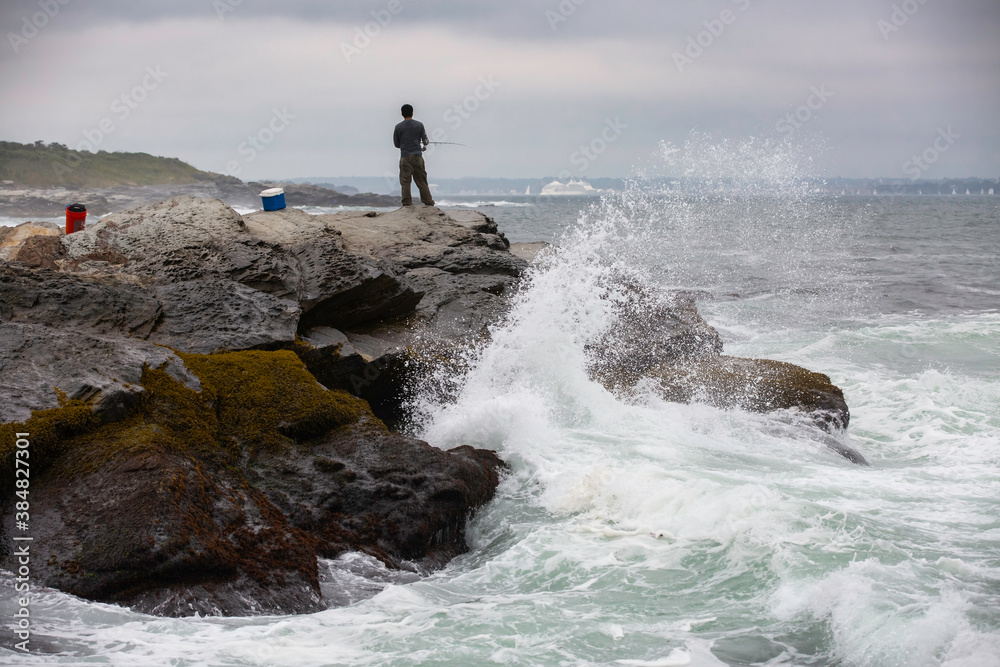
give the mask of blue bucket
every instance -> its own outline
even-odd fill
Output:
[[[263,204],[263,210],[268,211],[274,211],[286,208],[286,204],[283,189],[279,188],[271,188],[260,192]]]

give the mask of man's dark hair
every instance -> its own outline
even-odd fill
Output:
[[[401,108],[401,112],[403,117],[413,117],[413,109],[412,105],[408,104],[404,104]]]

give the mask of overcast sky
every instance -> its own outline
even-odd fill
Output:
[[[683,143],[694,131],[734,139],[786,140],[815,155],[817,174],[862,177],[922,177],[1000,176],[1000,0],[489,0],[267,1],[261,0],[1,0],[0,139],[174,155],[204,170],[237,173],[242,179],[395,174],[397,155],[390,138],[401,104],[408,101],[433,135],[468,147],[440,146],[428,159],[431,177],[623,176],[653,152],[660,141]],[[917,166],[912,157],[934,158]]]

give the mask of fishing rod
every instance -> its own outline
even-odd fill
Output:
[[[426,145],[437,144],[441,144],[454,145],[465,146],[467,145],[459,143],[453,142],[435,141],[431,141],[426,143],[428,144]]]

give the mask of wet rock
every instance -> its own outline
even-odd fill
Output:
[[[655,379],[664,397],[668,400],[687,403],[695,401],[708,403],[723,408],[737,408],[754,412],[764,412],[793,408],[809,413],[824,428],[846,429],[849,423],[850,414],[841,389],[832,383],[829,377],[789,363],[765,359],[748,359],[719,355],[689,360],[676,364],[661,366],[650,370],[649,376]]]
[[[338,330],[327,327],[320,327],[309,331],[301,336],[295,350],[311,374],[322,384],[328,388],[346,390],[360,397],[367,376],[365,370],[374,358],[364,356],[355,349],[345,334]]]
[[[724,345],[716,330],[703,319],[697,309],[693,296],[680,292],[655,293],[652,289],[633,282],[626,281],[611,292],[615,325],[596,343],[588,347],[592,373],[602,377],[630,379],[634,381],[653,367],[683,359],[720,355]]]
[[[32,486],[32,529],[38,556],[31,574],[46,585],[87,599],[126,605],[138,612],[170,616],[281,614],[314,612],[324,609],[318,585],[315,554],[306,536],[293,528],[261,492],[205,468],[203,464],[186,456],[165,452],[148,451],[119,458],[90,471],[75,473],[74,467],[87,465],[79,456],[68,455]]]
[[[546,242],[523,242],[519,243],[512,243],[509,249],[512,254],[519,258],[524,260],[530,264],[535,262],[538,258],[543,257],[545,253],[549,252],[552,246]]]
[[[35,269],[16,263],[0,263],[0,320],[42,324],[69,332],[82,331],[104,334],[114,333],[141,338],[147,337],[154,327],[162,312],[160,304],[152,291],[141,285],[121,282],[105,277],[78,276],[47,269]],[[53,237],[33,237],[45,239]]]
[[[364,551],[397,568],[409,560],[427,568],[438,568],[467,549],[465,539],[466,516],[470,508],[479,507],[493,497],[502,463],[493,452],[464,447],[446,452],[404,435],[363,427],[332,432],[311,447],[311,458],[261,457],[255,461],[249,479],[265,491],[269,499],[289,517],[290,524],[320,539],[319,555],[332,558],[348,550]]]
[[[406,278],[425,296],[416,307],[416,317],[425,332],[425,336],[459,342],[472,336],[479,337],[486,335],[488,326],[498,321],[507,310],[509,294],[515,282],[507,274],[457,274],[435,267],[422,267],[406,272]]]
[[[843,432],[849,424],[850,414],[841,389],[833,384],[828,376],[791,364],[773,360],[736,358],[722,355],[723,345],[718,333],[699,314],[696,307],[696,294],[680,292],[658,293],[633,281],[626,280],[609,292],[616,324],[596,343],[587,347],[591,375],[613,392],[629,394],[640,384],[650,382],[665,400],[684,403],[700,402],[726,409],[740,409],[752,412],[797,411],[808,415],[812,423],[829,432]],[[867,465],[864,457],[832,437],[826,444],[852,462]]]
[[[762,413],[790,410],[804,414],[816,425],[835,436],[844,432],[849,425],[850,412],[841,389],[832,383],[829,377],[789,363],[765,359],[748,359],[719,355],[687,360],[650,369],[647,373],[664,399],[682,403],[701,402],[725,409],[738,409]],[[869,465],[861,454],[835,437],[828,437],[824,441],[827,447],[856,464]]]
[[[83,330],[57,329],[41,324],[3,322],[0,328],[0,422],[19,422],[28,419],[32,411],[59,407],[61,394],[67,399],[89,402],[104,422],[122,418],[129,408],[135,405],[142,395],[141,375],[145,366],[156,367],[166,363],[173,378],[187,386],[200,389],[199,382],[170,350],[141,340],[112,335],[100,335]]]
[[[241,216],[220,201],[180,196],[167,200],[112,214],[65,238],[67,251],[63,269],[79,273],[124,273],[161,282],[180,282],[202,279],[229,279],[280,297],[294,296],[296,284],[289,263],[281,250],[254,237],[248,232]],[[122,259],[116,263],[107,262],[108,256]]]
[[[163,312],[148,337],[150,341],[188,352],[208,353],[230,350],[261,348],[273,349],[294,343],[300,312],[295,300],[282,299],[231,280],[211,279],[176,282],[156,285],[154,292]]]
[[[13,227],[0,227],[0,260],[9,261],[26,261],[39,251],[28,251],[24,259],[18,259],[17,255],[28,241],[36,242],[46,239],[57,239],[65,234],[56,224],[47,222],[26,222]],[[60,253],[55,246],[47,244],[38,248],[51,247],[51,251]]]
[[[10,459],[13,430],[32,433],[32,478],[33,544],[40,561],[31,574],[41,583],[93,600],[123,604],[148,613],[182,616],[198,613],[229,615],[308,613],[326,607],[317,576],[317,556],[335,557],[348,550],[366,552],[392,567],[434,568],[466,550],[465,523],[470,513],[493,497],[502,464],[493,453],[465,447],[446,452],[409,437],[389,432],[358,398],[321,387],[290,351],[254,351],[211,355],[181,354],[159,369],[147,364],[140,380],[144,396],[116,423],[86,420],[87,407],[73,403],[35,414],[23,424],[3,424],[0,456]],[[167,371],[174,365],[197,377],[198,390],[184,385]],[[10,540],[1,541],[0,566],[11,567]],[[13,515],[5,512],[0,534],[11,534]],[[0,492],[10,496],[9,482],[0,481]]]

